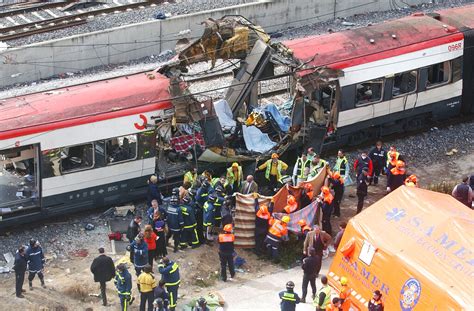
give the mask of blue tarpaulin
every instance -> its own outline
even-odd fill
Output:
[[[275,120],[279,127],[282,132],[288,132],[291,125],[291,119],[287,116],[282,115],[275,104],[268,104],[268,105],[264,107],[264,112],[267,112],[272,115],[273,119]]]
[[[257,127],[253,126],[248,126],[242,125],[243,135],[245,142],[247,150],[262,153],[264,153],[273,148],[277,144],[271,140],[268,135],[261,132]]]

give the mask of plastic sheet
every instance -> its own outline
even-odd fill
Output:
[[[268,151],[274,147],[277,143],[272,141],[267,134],[262,133],[257,127],[253,126],[247,126],[243,125],[242,127],[243,131],[243,135],[245,142],[247,150],[257,152],[264,153]]]

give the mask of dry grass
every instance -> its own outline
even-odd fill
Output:
[[[456,185],[457,183],[454,181],[448,181],[444,180],[444,181],[436,183],[430,184],[428,187],[429,190],[447,194],[451,194],[453,189]]]
[[[84,284],[78,283],[75,284],[68,287],[64,290],[64,294],[65,294],[71,298],[77,300],[84,302],[89,296],[90,291],[88,287]]]

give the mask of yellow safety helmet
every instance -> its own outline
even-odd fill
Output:
[[[281,221],[285,223],[289,223],[290,219],[290,217],[288,216],[283,216],[281,220]]]
[[[342,276],[344,277],[341,277],[340,282],[340,284],[344,286],[345,285],[347,285],[348,281],[346,277]]]

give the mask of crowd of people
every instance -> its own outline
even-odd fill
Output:
[[[345,277],[340,280],[343,290],[337,298],[331,299],[330,291],[326,276],[321,276],[322,288],[316,289],[316,279],[319,275],[323,259],[338,248],[347,223],[339,221],[339,230],[334,238],[331,219],[341,217],[341,204],[347,184],[353,184],[350,165],[342,149],[338,151],[336,161],[332,166],[315,152],[312,147],[298,157],[290,176],[286,175],[288,165],[280,159],[277,153],[254,170],[263,172],[264,185],[258,185],[252,174],[244,178],[242,166],[238,163],[233,163],[222,176],[213,176],[208,170],[198,174],[197,167],[192,167],[184,174],[182,186],[173,189],[170,197],[166,198],[160,193],[157,176],[151,176],[148,182],[147,209],[144,217],[137,215],[130,222],[126,236],[129,242],[130,260],[134,267],[140,299],[140,310],[159,311],[176,309],[180,282],[179,263],[169,260],[167,248],[171,242],[174,253],[216,242],[220,245],[218,257],[221,268],[221,280],[225,282],[235,277],[234,259],[235,255],[233,230],[235,207],[235,192],[252,195],[255,200],[255,252],[261,256],[267,256],[278,263],[283,242],[287,240],[289,235],[288,225],[294,212],[315,202],[320,214],[312,224],[301,219],[298,223],[302,231],[298,233],[299,239],[304,239],[302,254],[303,285],[301,299],[294,291],[294,283],[290,281],[286,284],[286,290],[280,293],[282,311],[295,310],[296,303],[306,302],[308,284],[312,292],[311,299],[318,310],[349,310],[350,291]],[[418,187],[417,176],[407,174],[404,157],[392,145],[387,152],[379,140],[369,152],[362,152],[354,162],[352,168],[355,176],[357,203],[356,214],[363,210],[369,186],[379,184],[381,175],[387,175],[386,192],[392,192],[402,185]],[[123,311],[134,301],[132,278],[125,263],[115,266],[111,258],[105,255],[104,248],[99,248],[99,255],[91,265],[94,281],[100,283],[102,302],[107,305],[106,282],[114,280]],[[29,285],[32,290],[32,281],[37,273],[43,287],[44,285],[43,266],[44,256],[38,242],[32,239],[28,248],[20,247],[15,257],[16,289],[17,297],[23,298],[22,286],[27,266],[29,271]],[[274,202],[259,204],[260,193],[264,188],[274,193],[285,184],[301,186],[302,190],[298,199],[290,193],[287,198],[284,216],[278,219],[273,217]],[[467,179],[453,190],[453,196],[467,205],[472,201],[472,190]],[[319,189],[314,189],[311,183],[306,182],[319,174],[322,170],[327,170],[324,185]],[[382,295],[378,290],[369,304],[369,310],[383,310]],[[197,301],[194,310],[209,310],[203,297]],[[156,270],[161,276],[160,280],[155,279],[154,264],[158,262]]]

